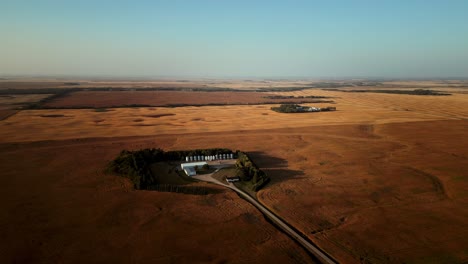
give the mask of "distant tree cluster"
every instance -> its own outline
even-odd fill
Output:
[[[237,171],[238,171],[237,176],[239,176],[242,181],[251,183],[252,189],[253,191],[257,191],[270,181],[270,178],[261,170],[258,167],[249,157],[247,154],[239,151],[237,152],[238,158],[236,163]]]
[[[301,106],[297,104],[282,104],[278,107],[272,107],[271,109],[274,111],[282,113],[296,113],[305,112],[302,110],[302,106]]]
[[[332,111],[336,111],[336,107],[320,107],[322,108],[315,107],[311,107],[303,106],[296,104],[283,104],[278,107],[272,107],[271,110],[282,113],[302,113],[319,112]]]

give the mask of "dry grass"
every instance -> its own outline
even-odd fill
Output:
[[[113,80],[71,80],[37,79],[23,79],[18,79],[0,80],[0,89],[7,89],[11,88],[20,89],[45,88],[68,88],[72,87],[91,88],[106,88],[110,87],[119,88],[201,88],[199,87],[229,88],[247,90],[254,88],[291,87],[310,85],[313,81],[309,81],[267,80],[212,80],[208,79],[202,80],[126,80],[117,81]],[[71,82],[81,83],[79,86],[73,86],[64,84]]]
[[[272,185],[260,192],[259,199],[273,210],[283,216],[344,263],[357,262],[363,258],[373,263],[402,262],[427,262],[426,256],[432,258],[432,262],[442,262],[447,255],[459,262],[467,258],[465,238],[468,234],[465,227],[468,220],[468,195],[468,176],[465,171],[468,167],[466,143],[459,143],[467,132],[465,121],[432,121],[365,126],[360,125],[329,127],[312,127],[282,134],[272,133],[257,139],[255,143],[244,138],[244,144],[255,144],[255,151],[262,152],[253,157],[272,177]],[[437,132],[431,131],[442,126]]]
[[[0,145],[0,169],[2,173],[0,222],[1,226],[0,263],[51,263],[55,262],[78,263],[96,262],[109,263],[207,263],[238,262],[272,263],[278,261],[282,263],[300,262],[313,263],[312,259],[288,237],[269,224],[255,208],[232,192],[206,183],[198,184],[212,188],[218,188],[220,193],[205,195],[189,195],[150,191],[134,191],[129,181],[123,178],[101,173],[107,161],[116,156],[121,149],[138,146],[155,147],[168,146],[172,138],[146,139],[116,139],[107,140],[89,140]]]
[[[307,261],[303,251],[272,227],[249,205],[230,192],[196,197],[177,194],[132,191],[127,181],[99,173],[100,168],[123,148],[136,149],[150,147],[181,149],[223,147],[248,151],[261,168],[267,171],[273,180],[258,196],[259,200],[286,219],[343,263],[374,262],[458,263],[467,260],[468,184],[467,141],[468,95],[462,93],[441,97],[382,94],[359,94],[317,90],[305,90],[281,95],[322,95],[335,97],[337,111],[305,114],[283,114],[270,111],[270,106],[247,106],[115,109],[105,112],[90,110],[57,110],[23,111],[0,123],[1,150],[0,155],[3,175],[2,224],[10,227],[2,229],[7,254],[1,254],[7,261],[48,260],[52,261],[85,260],[98,255],[99,260],[108,262],[114,260],[174,262],[188,261],[291,262]],[[64,141],[27,143],[23,141],[58,140]],[[254,259],[247,259],[245,252],[253,252]],[[115,256],[96,252],[117,252]]]
[[[245,106],[225,106],[166,108],[141,108],[109,109],[112,111],[102,112],[91,110],[40,110],[22,111],[4,122],[0,123],[0,142],[22,141],[117,136],[136,136],[162,134],[206,133],[212,132],[269,129],[276,128],[293,128],[313,126],[348,124],[378,124],[438,120],[464,120],[468,117],[467,94],[455,94],[451,96],[440,97],[366,93],[360,94],[316,90],[303,91],[277,94],[302,96],[315,95],[334,96],[337,103],[333,105],[325,104],[319,106],[337,106],[337,112],[331,112],[300,114],[287,114],[277,113],[270,110],[271,105]],[[40,115],[63,115],[63,118],[45,118]],[[155,115],[159,118],[150,117]]]
[[[0,106],[13,105],[21,105],[21,104],[37,102],[47,97],[51,96],[51,94],[32,94],[16,95],[12,94],[14,95],[1,95],[0,98]]]
[[[11,95],[0,95],[0,121],[6,119],[11,116],[18,112],[20,108],[27,104],[37,102],[51,95],[49,94],[33,94],[17,95],[13,94]]]

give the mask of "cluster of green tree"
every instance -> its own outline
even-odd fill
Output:
[[[114,160],[110,162],[107,168],[108,171],[130,179],[133,184],[135,189],[147,189],[151,186],[158,184],[156,176],[152,173],[150,168],[150,164],[157,161],[157,159],[161,154],[159,149],[144,149],[146,150],[135,151],[131,151],[123,150]]]
[[[282,104],[278,107],[272,107],[271,110],[282,113],[302,113],[307,111],[304,111],[302,106],[297,104]]]
[[[188,150],[184,151],[164,151],[160,149],[151,148],[153,149],[145,149],[134,151],[123,150],[117,157],[108,164],[107,171],[131,179],[135,189],[170,191],[184,193],[201,194],[205,192],[200,189],[185,188],[179,185],[164,184],[159,182],[158,177],[151,169],[151,164],[158,162],[183,161],[188,156],[206,156],[224,154],[231,154],[234,152],[229,149],[220,148]],[[253,191],[257,191],[270,181],[269,177],[255,165],[248,155],[240,151],[236,151],[237,160],[236,164],[238,177],[243,181],[249,183]],[[205,166],[197,169],[201,171],[210,170],[209,166]]]
[[[166,152],[161,149],[150,148],[152,149],[145,149],[134,151],[123,150],[115,159],[108,164],[107,171],[117,174],[130,179],[134,185],[135,189],[148,189],[159,184],[157,175],[153,174],[151,170],[150,165],[156,162],[167,161],[180,161],[184,160],[186,156],[199,156],[223,154],[229,154],[233,153],[232,150],[219,148],[190,150],[186,151],[168,151]]]
[[[311,98],[320,99],[329,98],[331,97],[323,96],[291,96],[273,95],[269,95],[271,96],[266,96],[263,98],[274,99],[298,99]]]
[[[249,182],[253,191],[257,191],[260,189],[270,181],[270,178],[263,171],[259,169],[257,165],[251,160],[247,154],[239,151],[237,154],[238,158],[236,163],[237,171],[237,176],[239,176],[241,180],[245,182]]]
[[[379,93],[396,94],[417,95],[422,95],[441,96],[445,96],[452,95],[449,93],[444,93],[439,91],[424,89],[416,89],[412,90],[333,90],[336,91],[346,92],[365,93]]]

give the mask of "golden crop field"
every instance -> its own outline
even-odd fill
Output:
[[[136,149],[156,147],[172,150],[221,147],[247,151],[273,180],[256,195],[263,204],[282,217],[339,261],[343,263],[371,262],[376,263],[401,262],[429,263],[456,262],[467,259],[468,213],[467,136],[468,96],[463,90],[451,87],[449,91],[458,91],[449,96],[422,96],[374,93],[352,93],[315,89],[290,92],[272,92],[279,95],[333,97],[334,104],[304,104],[317,107],[334,106],[338,111],[311,113],[289,114],[273,112],[270,105],[216,106],[164,108],[160,107],[89,109],[24,110],[0,122],[1,162],[7,187],[2,190],[5,221],[13,225],[4,235],[12,259],[19,252],[33,259],[64,260],[75,259],[80,251],[90,246],[104,252],[122,248],[132,248],[130,260],[170,262],[170,260],[187,261],[197,254],[196,261],[205,262],[237,261],[242,262],[313,262],[304,251],[286,236],[267,223],[252,206],[229,191],[220,189],[220,193],[200,196],[133,190],[126,180],[102,173],[102,167],[123,149]],[[199,250],[196,244],[219,247],[219,251]],[[49,235],[58,228],[67,230],[59,236]],[[246,256],[240,253],[253,248],[256,254]],[[218,237],[222,244],[214,244],[208,237]],[[28,238],[28,245],[15,239]],[[100,229],[102,237],[92,236]],[[117,252],[115,259],[125,257]]]

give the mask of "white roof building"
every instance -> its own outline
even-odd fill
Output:
[[[206,164],[208,163],[206,162],[192,162],[190,163],[183,163],[181,164],[181,168],[183,169],[188,176],[195,176],[196,174],[195,166],[201,167]]]
[[[184,171],[187,175],[188,176],[196,176],[196,171],[194,167],[187,167],[183,169]]]

